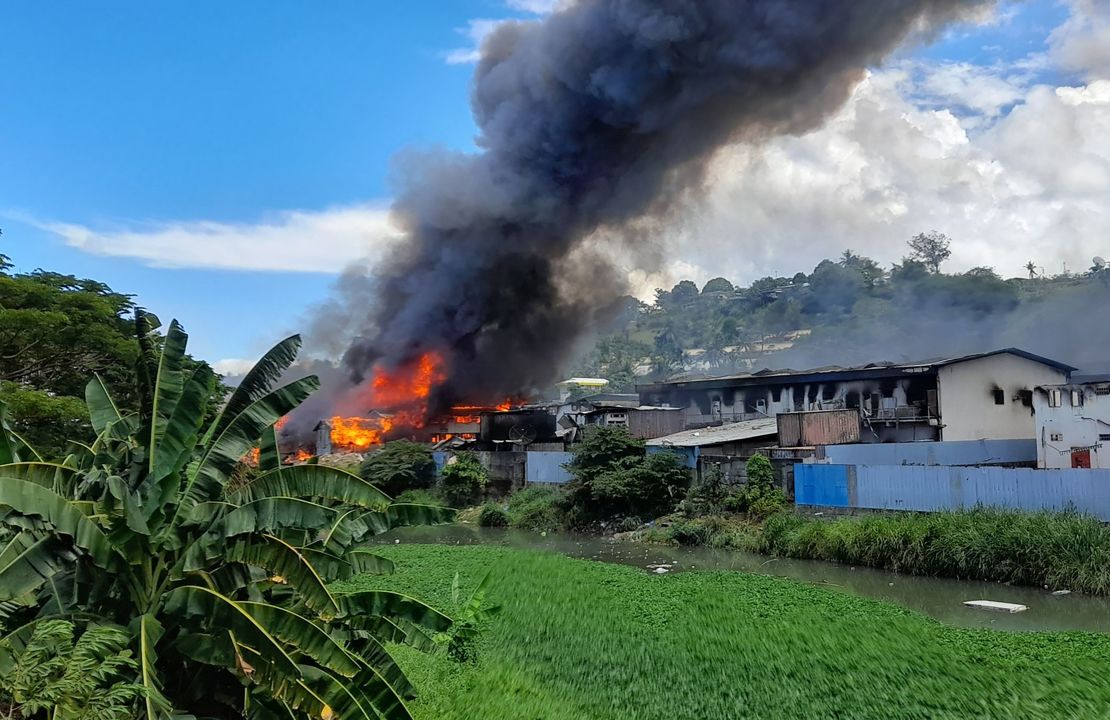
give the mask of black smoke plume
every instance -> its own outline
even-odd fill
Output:
[[[393,367],[429,350],[443,354],[448,365],[438,404],[524,395],[553,381],[582,331],[601,320],[626,288],[619,272],[594,251],[604,239],[636,252],[679,204],[699,194],[709,157],[723,145],[812,130],[843,104],[868,68],[879,64],[911,35],[926,33],[988,4],[987,0],[581,0],[539,21],[505,23],[485,41],[473,85],[473,112],[480,130],[476,154],[429,154],[404,158],[394,214],[409,237],[376,273],[369,331],[346,351],[344,363],[357,382],[375,366]]]

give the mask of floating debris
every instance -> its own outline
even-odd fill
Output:
[[[969,607],[996,612],[1010,613],[1011,614],[1021,612],[1028,610],[1027,606],[1019,604],[994,601],[984,600],[975,600],[973,601],[966,601],[962,604]]]

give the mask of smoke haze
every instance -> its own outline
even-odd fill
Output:
[[[627,288],[598,243],[613,243],[649,262],[653,236],[676,210],[702,190],[708,161],[722,145],[812,130],[844,103],[863,76],[913,34],[925,33],[990,4],[984,0],[890,0],[881,3],[804,0],[583,0],[540,21],[504,23],[486,41],[473,85],[473,112],[480,131],[477,154],[411,153],[401,159],[394,219],[408,237],[375,272],[369,301],[330,309],[324,315],[346,329],[357,326],[363,335],[347,349],[343,361],[353,382],[361,382],[375,366],[396,367],[429,350],[445,356],[447,377],[434,400],[436,405],[526,394],[553,381],[582,332],[603,322]]]

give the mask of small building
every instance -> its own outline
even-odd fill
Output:
[[[720,457],[751,457],[758,449],[775,446],[777,437],[777,420],[769,418],[762,418],[684,431],[647,440],[649,451],[671,450],[685,456],[688,467],[696,467],[700,457],[710,455]]]
[[[1033,438],[1035,431],[1032,412],[1033,388],[1043,385],[1066,383],[1074,367],[1015,348],[1009,348],[986,353],[910,363],[875,363],[858,367],[829,366],[807,370],[769,370],[716,377],[678,377],[664,382],[638,387],[642,405],[683,407],[688,430],[760,418],[775,418],[780,414],[832,410],[856,411],[859,424],[859,442],[871,443]]]
[[[685,425],[684,414],[680,408],[648,406],[628,407],[621,405],[600,404],[584,414],[585,424],[606,427],[625,427],[635,437],[643,439],[652,439],[670,435],[683,430]]]
[[[1110,373],[1104,374],[1076,374],[1066,383],[1044,385],[1036,388],[1033,398],[1038,460],[1038,467],[1044,469],[1088,468],[1099,469],[1110,469]]]

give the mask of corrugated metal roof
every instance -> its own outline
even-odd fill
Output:
[[[880,371],[902,371],[916,369],[928,370],[964,362],[1005,354],[1015,355],[1066,372],[1071,372],[1077,369],[1069,365],[1016,348],[1006,348],[988,352],[947,358],[935,358],[913,362],[876,362],[859,366],[841,366],[831,365],[802,370],[788,368],[782,369],[764,369],[743,373],[712,375],[693,373],[682,373],[672,376],[663,382],[637,386],[640,389],[686,383],[731,382],[779,379],[785,380],[800,376],[840,375],[858,373],[865,374]]]
[[[697,447],[720,444],[777,435],[777,421],[773,418],[763,418],[686,431],[663,437],[647,440],[648,446]]]

